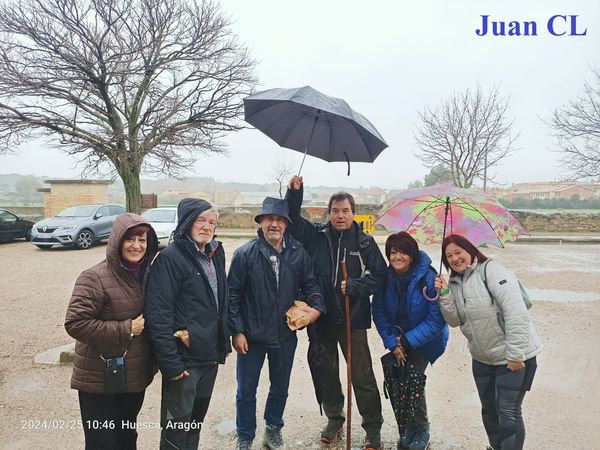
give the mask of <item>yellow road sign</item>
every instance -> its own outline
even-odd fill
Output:
[[[365,233],[372,234],[374,233],[375,229],[374,225],[375,221],[375,216],[366,214],[354,215],[354,220],[360,225]]]

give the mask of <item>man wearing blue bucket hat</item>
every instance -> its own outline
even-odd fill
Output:
[[[228,276],[229,296],[229,322],[233,346],[237,353],[237,384],[236,407],[237,449],[250,449],[256,433],[256,392],[264,359],[268,357],[270,387],[264,413],[265,425],[263,444],[270,449],[283,449],[281,430],[284,424],[283,416],[297,341],[296,334],[286,323],[286,311],[294,305],[294,301],[301,298],[310,306],[303,306],[309,323],[314,322],[324,310],[324,303],[312,267],[311,258],[301,245],[284,231],[290,222],[287,201],[266,196],[260,212],[254,219],[260,226],[257,237],[239,248],[234,254]]]

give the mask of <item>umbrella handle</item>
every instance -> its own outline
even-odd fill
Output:
[[[348,166],[347,172],[347,176],[350,176],[350,163],[349,158],[346,152],[344,152],[344,155],[346,159],[347,163],[347,168]]]
[[[429,297],[427,293],[427,286],[424,286],[422,292],[422,293],[424,297],[427,301],[434,302],[438,300],[440,295],[438,290],[436,290],[436,295],[433,297]]]

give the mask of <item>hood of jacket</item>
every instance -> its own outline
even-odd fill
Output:
[[[126,232],[131,228],[141,225],[145,225],[147,229],[147,248],[144,257],[147,261],[152,261],[158,250],[158,240],[155,232],[149,223],[140,215],[132,213],[126,213],[118,216],[113,224],[112,231],[107,244],[106,253],[106,259],[108,264],[113,268],[117,270],[123,266],[121,258],[120,251]]]
[[[208,202],[204,200],[195,198],[186,198],[181,200],[178,206],[178,223],[174,233],[177,237],[182,238],[188,233],[197,217],[204,212],[212,208],[212,205]]]

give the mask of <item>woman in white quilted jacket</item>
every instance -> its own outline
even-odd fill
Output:
[[[495,261],[487,261],[484,275],[481,266],[488,258],[463,236],[453,234],[446,237],[442,245],[442,263],[451,272],[448,282],[441,276],[436,277],[435,287],[440,291],[440,308],[447,323],[453,327],[459,326],[467,340],[472,359],[472,371],[482,405],[482,419],[492,450],[519,450],[523,448],[525,429],[521,407],[526,392],[530,390],[537,367],[536,356],[541,350],[541,343],[522,297],[518,281],[514,274]]]

